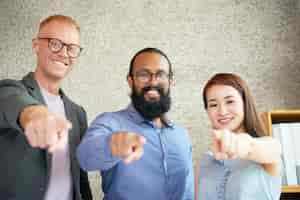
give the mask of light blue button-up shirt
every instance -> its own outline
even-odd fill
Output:
[[[226,160],[215,160],[211,152],[207,152],[199,162],[198,200],[279,200],[281,189],[281,176],[271,176],[265,172],[265,170],[258,164],[252,161],[238,159]]]
[[[93,121],[78,148],[77,155],[80,164],[83,169],[87,171],[94,170],[100,170],[102,177],[102,186],[105,200],[190,200],[194,199],[194,186],[191,144],[186,129],[170,122],[165,127],[161,128],[156,127],[153,122],[145,120],[131,105],[126,109],[116,112],[101,114]],[[109,144],[110,136],[120,131],[127,131],[136,133],[145,137],[147,141],[144,147],[144,153],[140,160],[127,165],[119,158],[112,156]]]

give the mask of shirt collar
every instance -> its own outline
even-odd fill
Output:
[[[134,104],[129,104],[126,110],[128,111],[129,115],[132,119],[138,123],[148,123],[153,124],[153,122],[144,118],[135,108],[133,105]],[[174,128],[174,123],[170,121],[170,120],[166,118],[165,120],[166,124],[167,127]]]

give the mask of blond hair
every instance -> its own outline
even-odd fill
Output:
[[[54,21],[57,21],[67,23],[71,25],[75,26],[75,27],[78,31],[79,33],[80,31],[80,27],[78,23],[71,17],[63,15],[52,15],[50,16],[49,16],[40,22],[39,29],[39,31],[48,24]]]

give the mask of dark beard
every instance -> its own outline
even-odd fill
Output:
[[[162,115],[170,110],[171,102],[170,94],[170,90],[168,89],[167,93],[165,94],[162,88],[158,86],[156,87],[146,87],[142,89],[141,94],[138,94],[134,85],[133,86],[132,91],[131,98],[133,105],[138,112],[146,119],[148,120],[152,120],[159,117],[162,117]],[[160,95],[160,97],[158,101],[147,101],[144,96],[147,91],[149,91],[150,90],[157,90]]]

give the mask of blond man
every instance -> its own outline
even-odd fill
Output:
[[[85,131],[87,124],[86,114],[83,108],[70,100],[60,87],[62,82],[71,70],[82,49],[80,45],[80,28],[76,21],[70,17],[61,15],[53,15],[43,20],[40,24],[37,35],[32,41],[32,47],[36,55],[37,61],[35,71],[28,74],[21,80],[0,80],[0,164],[0,176],[2,180],[0,184],[0,193],[1,199],[58,200],[88,200],[92,198],[86,172],[81,171],[75,157],[75,150]]]

